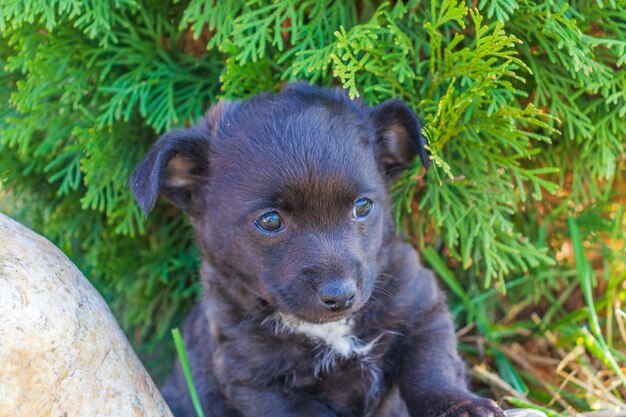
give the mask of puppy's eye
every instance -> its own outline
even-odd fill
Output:
[[[255,225],[262,230],[266,232],[276,232],[282,229],[283,225],[282,220],[279,214],[275,210],[270,212],[266,213],[261,216],[255,221]]]
[[[362,198],[357,200],[354,206],[353,211],[353,216],[355,219],[362,220],[368,217],[372,213],[374,203],[368,198]]]

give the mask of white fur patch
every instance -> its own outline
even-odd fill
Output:
[[[357,357],[360,369],[368,375],[371,381],[371,397],[375,396],[379,387],[380,370],[371,354],[371,350],[383,335],[385,331],[373,340],[366,343],[351,333],[356,322],[352,319],[343,319],[338,321],[318,324],[305,321],[291,315],[279,313],[275,313],[264,320],[263,324],[269,328],[276,334],[301,334],[316,342],[316,356],[317,360],[314,366],[313,373],[317,377],[324,373],[330,372],[340,360]]]
[[[301,320],[291,315],[278,313],[276,317],[280,327],[275,330],[290,333],[302,334],[314,340],[320,341],[333,350],[335,354],[345,358],[366,355],[372,348],[379,338],[377,338],[368,343],[364,342],[352,334],[352,330],[355,323],[353,319],[346,318],[338,321],[318,324]]]

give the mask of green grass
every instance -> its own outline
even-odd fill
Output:
[[[187,384],[192,403],[198,417],[205,417],[202,408],[193,380],[184,342],[184,341],[178,328],[172,329],[172,335],[177,353]]]
[[[453,314],[462,330],[460,347],[471,364],[471,374],[475,380],[482,381],[505,406],[537,408],[551,416],[564,416],[602,411],[602,415],[626,411],[626,340],[624,302],[626,298],[626,280],[624,242],[621,232],[624,219],[622,206],[614,206],[616,216],[611,216],[617,225],[607,229],[608,233],[589,232],[596,220],[584,212],[577,217],[568,217],[565,223],[549,225],[553,233],[562,233],[561,252],[554,255],[561,260],[555,267],[534,270],[515,279],[507,280],[501,291],[480,289],[479,284],[463,285],[438,252],[431,247],[425,248],[423,256],[449,289]]]

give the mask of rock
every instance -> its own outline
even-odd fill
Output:
[[[0,213],[0,416],[12,417],[57,416],[61,417],[136,416],[168,416],[172,415],[153,382],[136,355],[102,297],[64,254],[47,240]]]

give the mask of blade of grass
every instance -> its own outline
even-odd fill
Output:
[[[205,417],[200,402],[193,380],[187,355],[185,345],[178,327],[174,329],[172,329],[172,335],[177,353],[178,357],[179,358],[188,387],[191,399],[195,410],[198,417]]]
[[[589,345],[595,348],[590,352],[611,367],[622,384],[626,387],[626,377],[612,354],[603,336],[593,299],[593,276],[590,264],[585,255],[582,238],[575,218],[568,217],[567,221],[574,251],[574,256],[583,294],[587,305],[587,313],[592,334],[597,338],[597,344]]]
[[[527,396],[529,392],[529,388],[519,374],[513,365],[505,355],[500,350],[496,350],[494,353],[498,369],[498,372],[502,379],[509,383],[515,390],[519,392],[525,396]]]
[[[593,276],[591,266],[586,258],[582,238],[578,226],[574,218],[570,217],[567,220],[570,231],[570,235],[572,242],[576,267],[581,286],[586,303],[588,307],[588,315],[589,321],[592,331],[595,335],[601,334],[601,329],[593,300]]]
[[[504,399],[512,405],[520,408],[524,408],[535,409],[543,412],[550,417],[566,417],[568,414],[557,412],[551,409],[532,403],[528,401],[513,397],[504,397]]]
[[[448,286],[452,292],[460,298],[463,304],[474,317],[477,327],[487,339],[492,339],[490,328],[482,313],[474,303],[458,281],[451,270],[447,266],[442,258],[431,246],[424,250],[423,255],[430,265],[438,274]],[[497,349],[495,353],[498,365],[500,376],[516,390],[524,394],[528,392],[528,388],[524,383],[513,366],[505,356]]]
[[[473,318],[479,330],[485,337],[490,338],[490,330],[488,322],[485,318],[482,310],[478,310],[461,284],[456,278],[451,270],[449,269],[444,260],[433,247],[427,247],[423,252],[423,256],[438,275],[446,284],[451,291],[460,299],[462,304],[468,311]]]
[[[472,302],[460,283],[457,280],[452,272],[447,266],[444,261],[434,248],[428,247],[423,251],[423,255],[430,265],[437,273],[442,280],[446,283],[449,288],[462,302],[465,306],[474,316],[478,316],[479,314]]]

